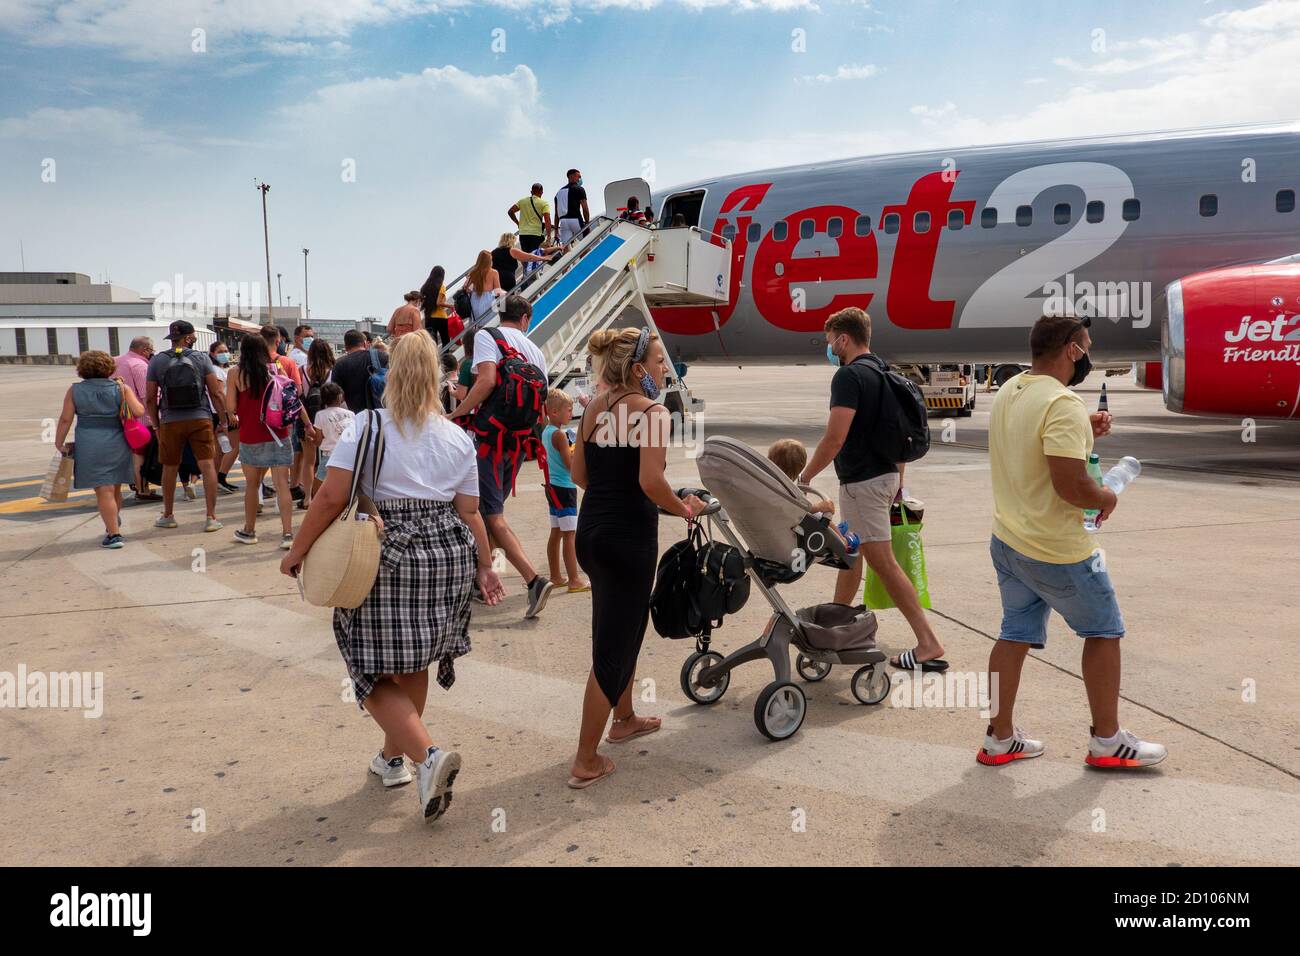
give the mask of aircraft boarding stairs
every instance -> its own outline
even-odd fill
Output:
[[[551,387],[560,387],[585,373],[586,343],[593,332],[617,324],[628,308],[638,311],[652,331],[657,331],[650,308],[725,304],[729,294],[730,243],[724,238],[708,236],[695,227],[652,228],[634,222],[601,216],[594,219],[557,262],[545,265],[525,277],[513,290],[533,304],[529,335],[546,357]],[[499,314],[492,307],[466,324],[466,331],[446,346],[460,357],[477,330],[498,324]],[[681,410],[698,410],[702,405],[692,405],[675,371],[664,392],[680,391]]]

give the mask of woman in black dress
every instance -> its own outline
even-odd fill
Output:
[[[659,730],[660,718],[635,715],[632,702],[632,682],[649,615],[649,603],[658,555],[658,508],[689,520],[704,507],[695,495],[680,500],[666,481],[665,470],[670,421],[667,409],[653,400],[661,391],[670,367],[666,352],[657,336],[645,329],[628,328],[595,332],[587,345],[604,389],[584,410],[570,474],[583,491],[576,537],[577,558],[592,583],[593,665],[586,685],[579,742],[568,785],[581,790],[614,772],[614,762],[596,751],[613,711],[613,724],[605,741],[618,744]]]

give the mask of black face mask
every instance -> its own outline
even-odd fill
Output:
[[[1092,364],[1088,354],[1085,350],[1079,359],[1074,362],[1074,368],[1073,373],[1067,384],[1068,388],[1079,384],[1085,379],[1092,369]]]

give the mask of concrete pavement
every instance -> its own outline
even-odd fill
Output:
[[[453,809],[433,828],[417,822],[412,787],[385,791],[365,767],[380,743],[373,722],[349,702],[326,611],[302,604],[293,582],[278,575],[277,518],[265,515],[262,545],[235,545],[241,498],[220,498],[221,533],[202,533],[203,502],[178,502],[179,531],[153,530],[154,507],[127,509],[125,550],[101,552],[94,508],[45,509],[27,500],[52,451],[40,432],[56,414],[71,369],[0,368],[0,584],[0,671],[103,671],[105,703],[99,720],[71,710],[0,708],[0,858],[14,864],[374,864],[397,863],[896,864],[1258,864],[1295,862],[1300,842],[1300,709],[1294,689],[1300,616],[1293,586],[1300,515],[1300,425],[1262,423],[1247,444],[1240,423],[1186,419],[1164,412],[1158,396],[1108,378],[1116,433],[1098,444],[1105,462],[1131,452],[1147,465],[1100,536],[1126,618],[1123,724],[1170,747],[1170,759],[1147,773],[1112,775],[1084,768],[1087,722],[1077,639],[1054,618],[1049,645],[1027,663],[1016,720],[1049,744],[1044,758],[992,771],[973,761],[985,723],[972,708],[859,706],[848,690],[849,667],[808,686],[808,719],[792,741],[770,744],[753,727],[753,700],[772,675],[762,662],[739,668],[723,701],[707,709],[687,702],[677,682],[689,645],[648,634],[639,673],[644,712],[664,715],[663,732],[608,751],[620,766],[614,777],[583,793],[564,788],[589,660],[589,596],[557,594],[537,621],[524,621],[522,587],[512,573],[504,605],[474,608],[473,653],[458,664],[454,690],[432,689],[425,716],[435,740],[464,756]],[[935,450],[907,472],[907,488],[926,503],[925,543],[934,600],[933,621],[955,670],[982,671],[1000,616],[987,550],[991,503],[985,429],[989,396],[982,393],[974,419],[934,420]],[[813,444],[823,422],[830,367],[692,369],[692,387],[708,402],[704,434],[730,434],[760,448],[789,435]],[[536,563],[544,563],[547,522],[536,470],[529,466],[506,513]],[[753,638],[769,612],[758,594],[714,636],[724,653]],[[782,591],[794,607],[828,600],[832,573],[819,567]],[[881,643],[893,651],[912,645],[898,612],[881,611]],[[685,485],[698,477],[681,449],[670,453],[669,479]],[[662,519],[661,543],[680,538],[681,524]],[[1092,406],[1101,377],[1097,373],[1081,389]]]

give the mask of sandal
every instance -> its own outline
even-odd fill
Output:
[[[646,717],[642,720],[648,722],[640,729],[623,737],[615,738],[609,734],[605,739],[607,743],[619,744],[660,731],[662,724],[661,719],[656,717]],[[625,723],[638,717],[634,714],[627,718],[621,719],[615,718],[612,723],[617,724]],[[654,722],[652,726],[648,726],[650,722]]]
[[[935,659],[927,661],[917,661],[914,648],[901,653],[896,659],[891,659],[889,663],[893,667],[904,670],[920,670],[924,672],[931,672],[942,673],[950,667],[949,662],[942,659]]]
[[[568,787],[574,789],[585,789],[604,779],[612,774],[615,769],[615,765],[613,761],[605,757],[606,768],[599,774],[590,778],[582,778],[571,775],[566,783]]]

